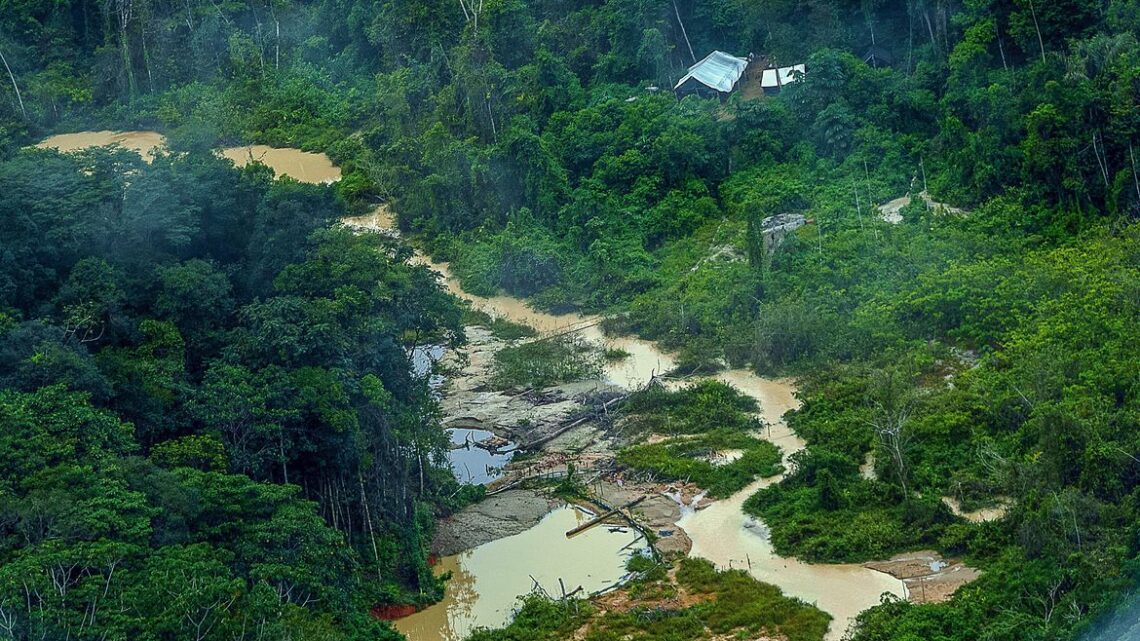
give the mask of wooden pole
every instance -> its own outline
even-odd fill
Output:
[[[0,50],[0,63],[2,61],[8,74],[15,92],[23,118],[27,121],[27,116],[21,94],[14,75],[3,54]]]
[[[673,0],[673,4],[678,22],[691,57],[694,64],[697,61],[690,42],[677,5],[676,0]]]
[[[622,509],[630,508],[639,504],[647,498],[646,494],[639,497],[622,506],[610,510],[601,515],[594,518],[589,521],[566,532],[566,537],[570,538],[601,523],[612,516],[621,514]]]

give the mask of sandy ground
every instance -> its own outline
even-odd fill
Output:
[[[893,224],[897,224],[902,222],[901,210],[912,202],[912,197],[908,194],[879,206],[880,218],[886,222]],[[928,208],[936,210],[940,213],[959,216],[968,215],[968,211],[943,203],[935,201],[923,190],[918,196],[927,204]]]
[[[945,559],[938,553],[929,549],[897,555],[889,560],[864,563],[865,567],[884,572],[902,580],[908,589],[908,599],[915,603],[939,603],[948,600],[958,588],[978,578],[980,572],[954,559]]]
[[[979,523],[1003,519],[1011,507],[1011,501],[1007,498],[999,498],[996,506],[970,511],[963,510],[959,501],[952,497],[942,497],[942,501],[951,511],[955,515],[974,523]]]
[[[438,523],[437,532],[432,548],[433,555],[448,556],[476,547],[484,543],[520,533],[534,526],[560,502],[551,500],[536,492],[528,490],[507,490],[469,507]]]
[[[441,405],[444,426],[459,422],[466,427],[476,426],[499,433],[521,443],[528,442],[563,423],[568,417],[582,407],[576,388],[552,388],[541,393],[491,390],[489,385],[494,354],[509,344],[491,335],[490,331],[482,327],[472,326],[465,328],[468,343],[461,353],[449,352],[443,360],[443,367],[452,371],[448,376]],[[589,389],[600,387],[596,384]]]

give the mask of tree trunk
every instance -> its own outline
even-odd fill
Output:
[[[679,25],[691,57],[694,64],[696,61],[695,54],[690,42],[677,5],[676,0],[673,0],[673,4]]]
[[[0,52],[0,61],[2,61],[8,74],[15,93],[20,110],[24,120],[27,120],[27,115],[20,91],[15,77],[1,50]]]
[[[382,581],[381,564],[370,514],[370,510],[365,491],[362,474],[358,468],[358,480],[361,500],[372,549],[376,563],[377,580]]]
[[[137,88],[132,66],[129,45],[129,40],[125,23],[120,30],[120,46],[124,70],[127,76],[129,97],[133,100],[137,92]]]
[[[1029,6],[1031,10],[1031,17],[1032,17],[1039,45],[1041,61],[1045,63],[1045,53],[1043,44],[1043,40],[1041,32],[1035,10],[1035,6],[1033,0],[1029,0]]]

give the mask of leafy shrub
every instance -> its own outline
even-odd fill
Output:
[[[538,389],[565,383],[601,377],[603,369],[602,360],[597,346],[574,335],[564,335],[534,341],[502,349],[495,354],[491,380],[492,385],[499,390],[517,387]]]

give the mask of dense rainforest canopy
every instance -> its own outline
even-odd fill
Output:
[[[334,229],[335,218],[376,198],[391,202],[403,228],[452,266],[471,292],[507,291],[548,308],[612,312],[611,330],[637,332],[678,350],[689,372],[726,363],[799,376],[805,403],[790,422],[809,443],[786,481],[754,496],[747,507],[766,518],[779,551],[818,561],[863,561],[922,545],[965,556],[985,573],[944,605],[887,602],[862,615],[855,637],[866,640],[1075,638],[1140,581],[1140,377],[1140,175],[1140,3],[1136,0],[309,0],[0,0],[0,440],[0,633],[20,638],[383,638],[387,631],[364,614],[371,603],[429,600],[439,593],[423,559],[432,519],[466,498],[437,462],[443,439],[425,382],[409,374],[406,347],[426,337],[459,341],[460,312],[424,269],[405,265],[406,248]],[[807,67],[805,78],[776,95],[679,100],[668,90],[687,66],[714,49]],[[335,188],[272,181],[263,168],[234,169],[205,150],[239,140],[328,151],[346,172]],[[161,129],[175,152],[148,165],[127,153],[96,152],[70,157],[21,147],[52,131],[137,127]],[[812,220],[772,254],[761,241],[764,217],[800,212]],[[971,507],[1008,505],[1004,519],[975,525],[950,515],[942,495]],[[899,225],[882,221],[876,206],[909,192]],[[878,478],[858,472],[871,453]],[[957,209],[928,208],[920,192]]]

